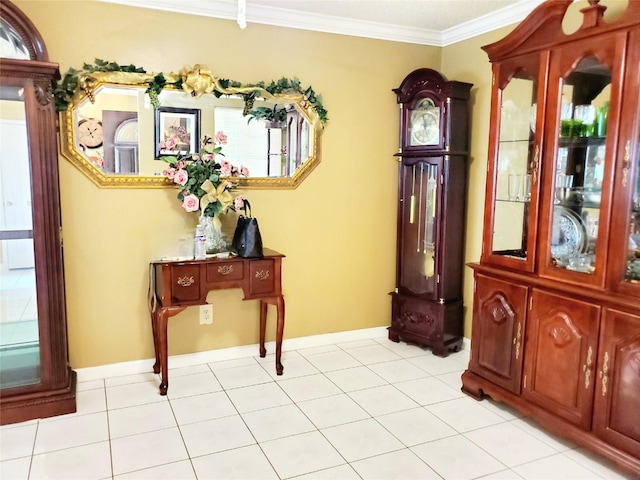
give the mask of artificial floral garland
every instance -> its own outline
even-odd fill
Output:
[[[205,93],[210,93],[218,97],[229,94],[227,89],[231,88],[242,96],[245,102],[244,115],[248,114],[253,107],[254,100],[262,96],[264,91],[272,95],[288,93],[295,93],[304,97],[315,109],[323,126],[328,122],[327,110],[322,105],[320,95],[316,94],[311,86],[305,89],[297,78],[292,79],[284,78],[268,83],[262,82],[244,85],[236,81],[216,78],[204,65],[186,66],[177,74],[169,73],[147,74],[146,70],[133,64],[122,66],[115,62],[104,61],[96,58],[94,64],[85,63],[81,69],[70,68],[58,83],[54,91],[55,105],[58,112],[66,110],[78,90],[85,91],[93,102],[93,85],[98,79],[115,81],[119,78],[133,78],[130,74],[135,74],[136,83],[147,85],[146,92],[149,96],[151,102],[156,108],[160,106],[158,96],[166,86],[185,90],[193,96],[199,96]]]

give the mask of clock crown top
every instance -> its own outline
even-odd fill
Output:
[[[405,77],[400,86],[392,90],[397,96],[398,103],[407,103],[423,92],[427,92],[440,101],[444,102],[448,96],[465,100],[469,99],[469,92],[471,85],[467,83],[447,80],[445,76],[435,70],[428,68],[421,68],[415,70]]]

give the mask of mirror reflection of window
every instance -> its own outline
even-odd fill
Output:
[[[267,137],[268,133],[262,121],[248,121],[250,117],[243,117],[241,108],[225,107],[218,106],[214,110],[214,132],[223,131],[227,136],[227,144],[222,146],[222,151],[225,160],[238,167],[243,166],[247,167],[251,177],[268,177],[268,156],[266,152],[268,141]]]
[[[116,130],[114,143],[115,163],[115,173],[124,174],[137,174],[139,170],[138,157],[138,123],[137,119],[127,119],[119,125]]]
[[[289,160],[288,168],[287,173],[288,176],[294,173],[297,169],[300,163],[299,160],[298,137],[297,122],[295,116],[290,115],[289,118],[287,128],[289,132],[288,139],[288,143],[287,152]]]
[[[286,176],[285,168],[286,164],[286,151],[283,150],[283,133],[287,129],[277,128],[267,128],[268,136],[267,161],[267,176],[272,177]]]
[[[301,139],[300,143],[301,157],[301,165],[309,158],[311,149],[310,148],[310,126],[308,122],[303,119],[300,120],[301,124],[300,126],[301,132]]]

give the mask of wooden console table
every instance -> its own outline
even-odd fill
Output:
[[[242,288],[245,300],[260,299],[260,356],[265,358],[265,331],[268,304],[276,305],[277,310],[276,355],[275,363],[277,375],[282,375],[281,351],[284,326],[285,307],[281,287],[281,261],[284,255],[269,249],[264,249],[264,258],[245,258],[237,257],[179,261],[155,261],[150,264],[150,281],[149,298],[155,353],[154,373],[161,373],[160,395],[166,395],[168,387],[168,362],[167,329],[168,319],[183,311],[186,307],[205,304],[208,291],[221,289]]]

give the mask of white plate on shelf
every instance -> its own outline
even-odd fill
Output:
[[[585,252],[588,240],[585,223],[580,216],[573,211],[567,208],[558,206],[554,209],[551,252],[553,257],[557,259],[565,258]]]

